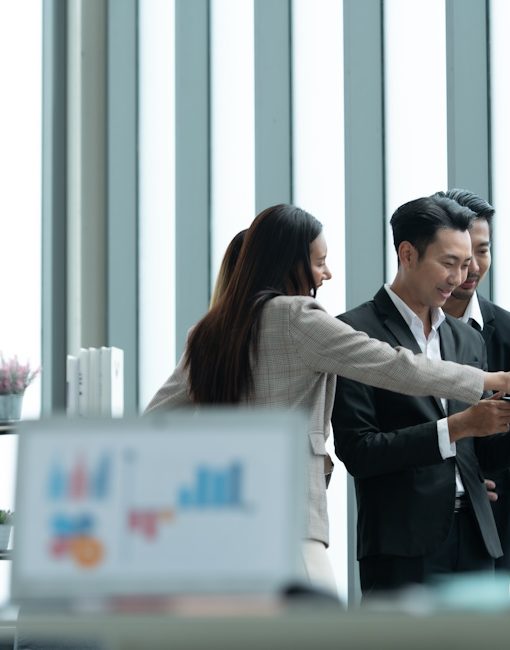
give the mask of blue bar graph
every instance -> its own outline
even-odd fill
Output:
[[[106,498],[108,493],[110,472],[110,468],[111,460],[109,456],[105,454],[102,457],[99,462],[96,470],[93,475],[91,489],[93,496],[100,500]]]
[[[191,486],[182,486],[178,491],[178,505],[181,509],[234,508],[242,506],[242,483],[243,469],[240,462],[234,462],[225,469],[219,470],[203,465],[196,467],[194,481]]]
[[[240,463],[233,463],[230,469],[229,492],[227,498],[230,497],[230,502],[233,506],[233,504],[240,505],[241,494],[242,469]]]
[[[51,500],[57,500],[63,498],[66,494],[66,477],[60,464],[56,461],[54,461],[50,472],[48,484],[48,495]]]

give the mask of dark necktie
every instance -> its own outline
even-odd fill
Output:
[[[469,318],[468,322],[471,327],[480,332],[481,332],[481,329],[479,324],[473,318]]]

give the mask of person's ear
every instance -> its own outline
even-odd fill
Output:
[[[416,248],[408,241],[404,241],[400,243],[398,250],[398,256],[400,264],[403,268],[410,268],[415,263],[418,258],[418,252]]]

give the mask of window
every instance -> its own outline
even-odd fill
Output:
[[[397,264],[389,220],[394,210],[403,203],[447,188],[447,134],[445,0],[387,0],[384,4],[385,111],[386,171],[386,217],[388,222],[387,251],[387,277],[391,282],[396,271]]]
[[[211,202],[212,209],[211,228],[211,281],[214,283],[225,250],[232,237],[239,231],[249,226],[255,215],[255,122],[254,89],[254,0],[214,0],[211,4]]]
[[[510,310],[510,288],[508,284],[510,265],[507,248],[510,237],[510,223],[508,217],[510,210],[510,198],[507,185],[508,167],[510,163],[510,126],[507,118],[510,113],[510,86],[508,80],[507,60],[510,55],[510,44],[508,40],[508,27],[510,23],[510,4],[504,0],[490,0],[490,19],[491,39],[490,46],[491,76],[492,169],[493,193],[493,204],[496,209],[493,250],[494,254],[493,274],[494,282],[494,302]]]
[[[174,2],[169,0],[154,0],[139,4],[139,38],[140,60],[139,83],[139,227],[140,299],[139,324],[140,330],[140,405],[143,410],[175,364],[175,149],[174,16]]]
[[[318,292],[318,300],[332,314],[338,314],[345,310],[344,202],[344,135],[343,90],[343,3],[333,0],[323,0],[319,3],[313,3],[308,0],[294,0],[292,5],[293,153],[293,202],[314,215],[322,222],[328,246],[328,264],[333,276]],[[331,539],[329,553],[337,581],[340,597],[347,601],[347,493],[345,468],[338,462],[328,492],[328,497]],[[332,438],[327,446],[330,454],[334,454]]]
[[[0,176],[3,182],[0,197],[0,240],[2,244],[2,280],[0,284],[0,303],[3,307],[0,321],[0,351],[7,356],[18,354],[21,360],[29,360],[32,365],[39,366],[41,357],[41,157],[42,73],[42,3],[31,0],[8,1],[2,0],[0,4],[0,78],[2,82],[2,101],[0,105]],[[16,447],[17,441],[14,436],[0,436],[0,508],[14,508],[14,482]],[[39,416],[41,403],[40,380],[36,379],[26,392],[23,402],[22,418],[35,418]],[[0,562],[0,603],[8,597],[9,563]]]

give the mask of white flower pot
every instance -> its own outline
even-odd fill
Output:
[[[0,397],[0,422],[7,422],[19,420],[21,416],[21,411],[23,398],[23,394],[2,394]]]
[[[10,538],[12,530],[12,524],[0,524],[0,551],[8,550],[9,546]]]

